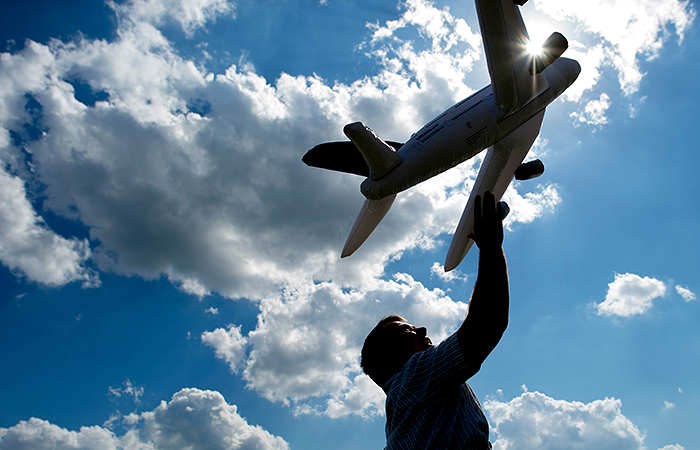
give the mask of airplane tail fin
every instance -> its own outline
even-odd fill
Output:
[[[365,241],[378,225],[390,209],[396,197],[396,194],[378,200],[366,199],[362,208],[352,228],[341,254],[341,259],[353,254]]]
[[[307,152],[301,160],[309,166],[355,174],[378,180],[401,163],[402,159],[397,152],[403,144],[396,142],[387,142],[378,137],[371,129],[365,126],[360,121],[345,126],[343,131],[352,142],[331,142],[318,145]],[[366,199],[358,217],[355,222],[341,254],[342,258],[352,255],[365,241],[378,225],[390,209],[396,197],[395,194],[378,200]]]
[[[402,162],[401,158],[393,147],[388,144],[380,138],[369,128],[364,125],[360,122],[355,122],[345,126],[343,130],[344,134],[350,139],[360,152],[366,163],[369,168],[370,178],[373,180],[378,180]]]

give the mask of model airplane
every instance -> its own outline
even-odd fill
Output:
[[[441,173],[488,149],[466,207],[452,240],[445,262],[445,271],[449,271],[460,265],[474,241],[468,237],[473,231],[475,197],[489,190],[499,200],[514,177],[519,180],[534,178],[545,172],[540,160],[522,163],[539,132],[545,108],[575,81],[581,71],[577,61],[560,57],[569,45],[560,33],[553,33],[542,46],[542,52],[533,56],[528,50],[529,37],[518,7],[528,0],[476,0],[476,8],[492,84],[446,110],[413,135],[406,143],[385,142],[360,122],[345,125],[344,133],[351,141],[320,144],[306,153],[302,160],[308,165],[367,177],[360,185],[366,200],[345,244],[341,257],[347,257],[360,247],[388,212],[398,193]]]

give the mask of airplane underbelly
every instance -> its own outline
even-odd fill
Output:
[[[398,193],[449,169],[474,156],[509,134],[546,107],[550,103],[574,81],[578,75],[580,67],[576,61],[560,58],[544,71],[550,87],[518,111],[503,118],[499,118],[499,108],[495,105],[491,85],[485,88],[445,111],[415,134],[398,150],[403,162],[382,178],[378,180],[366,179],[361,185],[360,190],[367,199],[381,199]]]
[[[403,163],[379,180],[366,179],[361,186],[361,191],[368,199],[379,199],[398,193],[449,169],[478,154],[498,139],[498,128],[497,124],[498,110],[493,103],[489,87],[452,107],[412,136],[402,147],[399,152]]]

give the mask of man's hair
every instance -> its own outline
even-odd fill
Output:
[[[402,317],[397,315],[383,317],[365,339],[361,354],[361,359],[360,363],[363,370],[371,379],[383,389],[385,383],[388,379],[402,368],[405,362],[405,355],[400,354],[394,346],[394,341],[390,329],[386,329],[385,325],[392,322],[404,322],[407,320]]]

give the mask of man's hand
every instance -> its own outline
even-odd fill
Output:
[[[482,212],[482,196],[475,197],[475,217],[474,232],[469,237],[474,239],[480,251],[478,273],[467,316],[457,332],[462,353],[470,369],[467,378],[478,372],[483,362],[499,341],[508,325],[509,307],[509,292],[506,260],[502,249],[503,235],[503,207],[496,204],[494,195],[488,191],[484,193]]]
[[[500,249],[503,241],[503,227],[502,223],[503,213],[503,208],[501,203],[496,204],[494,195],[488,191],[484,192],[483,206],[482,212],[482,198],[478,194],[475,199],[475,213],[474,232],[468,236],[474,240],[481,251],[489,249]]]

